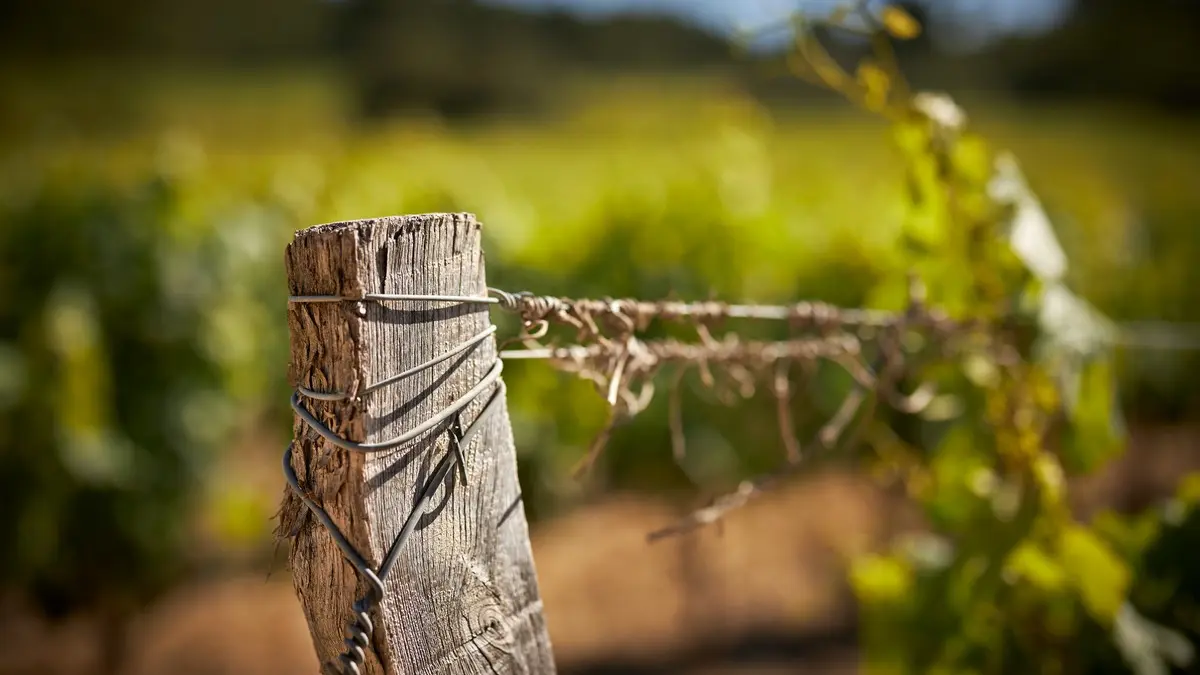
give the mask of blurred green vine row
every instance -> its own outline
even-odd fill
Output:
[[[1078,522],[1066,502],[1066,478],[1094,471],[1125,449],[1114,367],[1115,327],[1066,285],[1067,259],[1048,220],[1010,154],[998,151],[971,129],[966,114],[946,95],[910,92],[897,67],[890,40],[913,38],[921,28],[904,10],[889,5],[875,14],[862,3],[835,14],[833,24],[868,35],[874,51],[850,73],[831,58],[803,16],[795,24],[796,50],[788,65],[794,72],[842,93],[856,104],[887,119],[904,160],[909,199],[902,238],[906,269],[916,270],[929,289],[928,302],[960,318],[986,321],[1017,348],[1019,359],[972,349],[956,367],[927,373],[955,408],[955,415],[929,414],[900,433],[877,424],[871,442],[877,474],[900,481],[923,509],[931,531],[897,543],[895,550],[855,561],[850,576],[863,607],[866,671],[874,673],[1078,673],[1113,672],[1162,673],[1191,666],[1200,615],[1194,585],[1182,566],[1186,547],[1196,545],[1198,484],[1195,477],[1184,482],[1167,515],[1148,514],[1129,520],[1108,512],[1095,523]],[[873,305],[895,304],[903,280],[896,274],[873,289]]]
[[[1132,516],[1107,513],[1089,523],[1076,522],[1066,507],[1065,478],[1094,471],[1125,449],[1115,375],[1122,372],[1155,405],[1194,396],[1194,378],[1143,378],[1156,356],[1118,357],[1105,344],[1107,322],[1071,291],[1066,257],[1012,158],[996,150],[946,98],[912,95],[889,57],[883,29],[902,39],[921,28],[893,9],[868,20],[846,11],[841,20],[867,30],[877,55],[851,69],[835,64],[819,46],[820,25],[800,20],[791,68],[889,121],[905,174],[900,191],[863,173],[853,152],[832,158],[833,171],[795,172],[816,153],[837,154],[843,143],[784,149],[802,157],[772,161],[772,120],[736,97],[709,110],[685,109],[656,146],[630,113],[628,138],[589,141],[635,156],[645,174],[631,176],[608,154],[588,165],[557,135],[529,150],[522,134],[445,142],[420,140],[445,132],[435,125],[341,146],[316,133],[310,145],[240,161],[242,149],[171,135],[155,144],[144,164],[111,159],[92,167],[7,155],[0,197],[0,504],[0,542],[0,585],[33,595],[48,614],[106,605],[131,611],[187,575],[195,561],[189,521],[207,491],[242,478],[211,473],[238,427],[265,418],[289,434],[282,250],[292,230],[318,222],[385,212],[474,210],[488,223],[489,280],[502,287],[595,296],[705,296],[766,301],[814,297],[842,304],[899,309],[905,271],[915,267],[926,281],[931,303],[961,316],[995,320],[1023,346],[1020,363],[966,362],[920,375],[937,381],[943,394],[927,419],[891,419],[869,430],[867,467],[885,480],[900,480],[926,512],[932,532],[856,562],[850,575],[863,607],[866,659],[872,672],[1160,672],[1186,660],[1200,636],[1195,550],[1200,550],[1200,487],[1190,478],[1163,508]],[[682,487],[687,480],[713,485],[768,468],[776,454],[769,404],[732,412],[687,405],[692,462],[685,478],[660,449],[670,446],[661,406],[616,436],[600,472],[611,485],[654,490]],[[604,420],[603,407],[588,388],[535,365],[515,364],[506,371],[530,515],[552,512],[573,490],[560,479]],[[1189,231],[1159,247],[1164,275],[1147,281],[1112,279],[1097,284],[1109,308],[1126,311],[1164,288],[1186,287],[1196,279],[1188,251],[1200,250]],[[268,539],[270,504],[241,503],[235,489],[229,530]],[[831,374],[802,402],[824,413],[848,383]],[[863,211],[833,212],[820,199],[833,191]],[[591,120],[547,133],[589,139]],[[522,192],[554,195],[538,207],[518,198]],[[1189,372],[1174,361],[1156,366],[1156,373]],[[573,185],[605,186],[584,196]]]

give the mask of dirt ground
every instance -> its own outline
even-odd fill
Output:
[[[869,549],[912,521],[893,500],[855,476],[831,473],[804,478],[732,515],[721,531],[710,529],[692,537],[646,544],[644,534],[674,519],[678,512],[655,500],[619,496],[536,527],[532,535],[547,620],[561,672],[588,675],[615,673],[677,673],[681,675],[770,675],[799,672],[838,675],[856,672],[853,607],[844,582],[844,557]],[[306,626],[287,576],[278,571],[269,579],[262,575],[224,577],[181,588],[137,619],[129,675],[287,674],[318,672]],[[1098,476],[1075,486],[1077,505],[1084,515],[1102,506],[1137,507],[1169,490],[1183,472],[1200,468],[1200,429],[1159,428],[1135,430],[1132,452]],[[0,606],[0,674],[78,675],[93,672],[98,646],[95,622],[79,619],[48,627],[17,608]]]

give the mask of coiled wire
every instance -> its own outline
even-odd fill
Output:
[[[450,446],[419,494],[417,502],[390,546],[378,570],[373,570],[359,551],[354,547],[325,510],[304,491],[291,464],[294,444],[289,444],[282,457],[283,474],[290,489],[325,528],[341,552],[367,584],[367,593],[353,603],[344,641],[345,651],[326,665],[325,670],[344,675],[361,675],[374,630],[371,613],[384,597],[384,581],[437,490],[456,467],[463,468],[462,451],[483,427],[483,422],[495,408],[503,392],[503,383],[499,378],[503,368],[502,360],[498,359],[475,386],[448,406],[413,428],[392,439],[373,443],[358,443],[340,437],[304,407],[302,398],[325,401],[347,400],[350,396],[344,392],[319,392],[301,386],[296,388],[291,398],[291,406],[299,418],[326,440],[336,446],[353,452],[372,453],[395,448],[416,438],[450,419]],[[317,295],[289,297],[289,303],[314,303],[367,300],[382,301],[428,301],[512,305],[512,297],[505,292],[501,298],[464,296],[372,294],[359,298]],[[366,395],[424,371],[480,344],[495,333],[495,325],[490,327],[434,358],[366,387],[359,395]],[[461,422],[461,412],[490,388],[493,392],[477,417],[464,429]]]

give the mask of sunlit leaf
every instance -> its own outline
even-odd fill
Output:
[[[1180,481],[1179,486],[1176,491],[1176,498],[1185,504],[1191,506],[1200,505],[1200,472],[1192,472],[1186,476]]]
[[[1032,469],[1043,498],[1047,504],[1059,504],[1063,498],[1065,490],[1065,482],[1062,467],[1051,454],[1043,454],[1034,459]]]
[[[880,17],[881,22],[887,32],[896,39],[906,40],[915,38],[921,34],[921,27],[919,23],[914,17],[901,7],[893,5],[889,5],[882,10]]]
[[[1132,516],[1128,516],[1109,511],[1105,511],[1096,515],[1092,520],[1091,525],[1094,531],[1114,547],[1118,553],[1127,559],[1135,559],[1141,556],[1159,535],[1161,527],[1156,513],[1150,512]]]
[[[956,173],[962,179],[974,184],[985,186],[993,174],[993,165],[991,149],[985,139],[977,134],[968,133],[961,136],[957,139],[951,151],[951,162]]]
[[[890,90],[891,80],[886,71],[872,61],[865,60],[858,65],[856,78],[863,91],[864,103],[868,109],[878,112],[883,110],[886,106]]]
[[[1125,431],[1116,390],[1116,380],[1111,361],[1106,358],[1095,358],[1083,362],[1071,361],[1063,368],[1068,371],[1062,385],[1068,425],[1063,438],[1063,460],[1069,470],[1077,472],[1092,471],[1122,450],[1125,442]]]
[[[1004,572],[1006,579],[1012,582],[1026,582],[1043,591],[1055,593],[1066,587],[1068,583],[1067,575],[1060,564],[1038,546],[1028,541],[1017,547],[1009,556],[1005,563]]]
[[[916,116],[893,124],[892,131],[893,139],[897,146],[907,158],[925,154],[929,151],[930,139],[930,130],[928,121]]]
[[[1085,608],[1096,619],[1106,624],[1112,622],[1125,602],[1132,574],[1126,563],[1116,556],[1112,550],[1091,531],[1081,526],[1071,525],[1063,529],[1059,544],[1059,551],[1061,563],[1075,587]]]
[[[878,556],[867,556],[853,562],[850,571],[850,581],[859,599],[869,605],[877,605],[898,602],[908,594],[913,584],[912,569],[898,558]]]
[[[831,89],[841,92],[846,92],[850,77],[846,72],[810,32],[797,32],[796,43],[799,54],[808,64],[813,72]]]
[[[927,247],[935,248],[944,242],[948,234],[949,221],[947,213],[946,196],[936,159],[930,156],[919,156],[913,158],[909,166],[908,184],[910,196],[908,218],[905,224],[905,234]]]

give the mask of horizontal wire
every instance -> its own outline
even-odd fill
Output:
[[[324,401],[347,400],[347,392],[321,392],[298,386],[289,401],[296,414],[325,440],[348,451],[367,453],[396,448],[452,418],[450,448],[437,465],[397,536],[393,540],[377,573],[373,571],[327,513],[302,488],[291,464],[294,444],[289,444],[283,456],[284,474],[289,487],[330,534],[338,548],[370,586],[369,594],[354,604],[355,621],[351,622],[346,651],[338,659],[344,672],[359,673],[372,630],[369,612],[384,596],[383,582],[439,487],[454,468],[463,464],[462,451],[501,398],[505,383],[500,379],[504,360],[575,359],[586,358],[589,350],[581,344],[566,347],[502,350],[488,372],[474,387],[441,411],[393,439],[372,443],[357,443],[338,436],[306,409],[299,398],[303,397]],[[533,306],[547,312],[561,312],[572,303],[601,303],[614,314],[623,315],[631,310],[644,317],[725,317],[737,319],[787,320],[833,311],[836,323],[883,327],[902,321],[905,315],[879,310],[833,308],[816,303],[799,303],[792,305],[727,305],[718,303],[652,302],[633,300],[576,301],[488,288],[488,296],[413,294],[365,294],[360,299],[331,295],[289,295],[289,303],[330,303],[348,301],[489,303],[525,316],[527,328],[531,320],[527,313]],[[1200,325],[1159,322],[1121,323],[1111,343],[1131,348],[1177,350],[1200,350]],[[361,393],[368,394],[424,371],[482,343],[497,332],[495,324],[453,348],[429,360],[364,388]],[[493,384],[497,385],[487,403],[464,433],[458,415]]]
[[[1134,321],[1117,324],[1118,332],[1110,344],[1135,349],[1178,351],[1200,351],[1200,324],[1153,321]],[[318,303],[362,300],[408,302],[451,302],[495,304],[506,310],[519,310],[518,301],[537,297],[527,293],[511,293],[495,288],[488,288],[489,296],[410,294],[367,294],[359,298],[330,295],[307,295],[289,296],[289,303]],[[797,303],[790,305],[720,305],[720,315],[736,319],[793,321],[802,310],[813,308],[811,303]],[[655,302],[621,299],[605,301],[614,308],[657,304],[663,314],[675,317],[710,316],[714,315],[713,302]],[[842,323],[880,327],[891,325],[901,318],[900,314],[883,310],[848,308],[836,308],[837,320]],[[556,357],[543,351],[523,355],[522,350],[509,350],[502,353],[502,359],[548,359]],[[322,400],[343,400],[344,395],[335,393],[321,393],[305,389],[301,391],[307,397]],[[407,372],[393,377],[400,379],[413,373]],[[394,380],[388,380],[367,389],[381,386]],[[562,300],[546,296],[547,300]]]
[[[469,391],[446,408],[412,429],[394,438],[384,441],[372,443],[358,443],[344,439],[328,428],[302,405],[299,392],[293,393],[290,403],[293,409],[311,428],[328,441],[341,448],[356,452],[371,453],[394,448],[414,439],[427,432],[470,404],[484,389],[498,379],[503,368],[503,361],[498,358],[486,375]]]
[[[288,297],[288,303],[329,303],[368,300],[384,302],[396,301],[400,302],[415,301],[432,301],[489,304],[499,304],[501,299],[493,297],[441,295],[397,294],[373,294],[364,294],[360,297],[353,297],[333,295],[297,295]]]
[[[464,352],[477,345],[496,332],[497,326],[491,326],[450,350],[438,355],[423,363],[364,388],[362,394],[367,394],[417,374],[455,356]],[[349,395],[345,392],[320,392],[301,386],[297,386],[296,391],[308,398],[325,401],[337,401],[346,400]]]
[[[369,386],[364,389],[363,393],[367,394],[406,378],[410,377],[464,352],[476,346],[495,333],[498,328],[494,325],[489,325],[487,328],[456,347],[443,353],[424,363],[414,367]]]
[[[440,295],[424,294],[366,294],[360,297],[329,295],[288,295],[288,302],[292,304],[345,302],[368,300],[383,302],[454,302],[488,304],[496,304],[506,309],[516,309],[518,300],[525,297],[537,297],[526,293],[511,293],[494,288],[488,288],[489,296]],[[810,305],[810,303],[798,303],[793,305],[722,305],[722,314],[731,318],[775,320],[795,319],[797,309]],[[847,322],[874,325],[884,325],[896,319],[898,315],[884,310],[856,309],[838,309],[839,318]],[[673,301],[660,303],[665,313],[673,316],[712,315],[713,302],[700,302]],[[645,301],[627,299],[613,299],[605,302],[615,307],[649,304]],[[561,300],[548,295],[546,299]]]
[[[1128,348],[1170,351],[1200,351],[1200,323],[1182,323],[1151,321],[1133,321],[1118,324],[1118,334],[1115,341],[1118,345]]]

